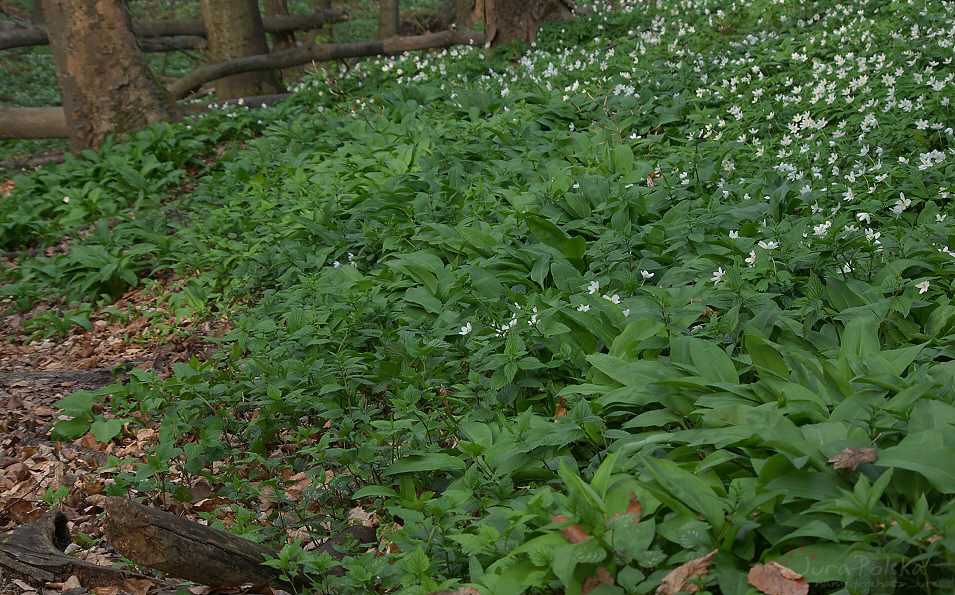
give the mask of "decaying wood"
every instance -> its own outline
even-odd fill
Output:
[[[353,18],[344,11],[335,9],[288,16],[266,17],[262,20],[266,33],[285,33],[298,30],[305,31],[326,25],[347,21]],[[147,38],[157,37],[196,36],[205,37],[206,33],[202,19],[188,19],[186,20],[139,21],[133,22],[133,31],[137,36]],[[0,49],[41,45],[45,45],[49,42],[46,28],[38,25],[4,27],[0,31]]]
[[[441,32],[417,36],[397,37],[375,41],[351,43],[312,44],[280,52],[236,59],[210,65],[189,73],[167,88],[171,95],[178,99],[184,97],[191,91],[205,82],[240,73],[259,70],[281,69],[311,62],[323,62],[355,57],[378,55],[396,54],[408,51],[449,47],[454,45],[467,44],[475,45],[485,43],[482,32],[451,30]]]
[[[261,564],[267,558],[278,558],[278,553],[267,546],[199,524],[166,512],[144,506],[121,498],[112,497],[107,499],[104,527],[108,540],[119,553],[136,563],[151,567],[177,577],[216,587],[269,584],[286,589],[294,587],[278,579],[280,571]],[[355,526],[343,532],[362,542],[375,542],[375,529]],[[320,549],[339,559],[343,557],[333,547],[345,537],[340,535],[322,545]]]
[[[76,576],[85,588],[117,586],[127,579],[149,580],[158,587],[168,586],[166,582],[134,572],[94,564],[67,555],[63,552],[72,541],[67,525],[67,517],[60,511],[48,511],[37,521],[20,527],[0,537],[0,570],[5,580],[18,579],[38,587],[43,587],[52,582],[65,582],[72,576]]]
[[[267,557],[276,558],[278,553],[271,548],[188,520],[167,512],[150,508],[122,498],[112,497],[107,499],[104,528],[107,538],[117,552],[135,562],[181,578],[216,587],[239,586],[248,584],[263,585],[272,583],[280,585],[279,571],[261,564]]]

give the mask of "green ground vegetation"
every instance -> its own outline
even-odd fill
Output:
[[[172,464],[186,477],[203,476],[245,516],[235,529],[281,546],[290,527],[323,534],[359,505],[380,515],[389,553],[350,555],[345,579],[321,579],[328,561],[287,543],[277,566],[307,563],[319,591],[427,593],[470,583],[485,593],[631,593],[652,593],[673,568],[716,550],[709,576],[698,580],[708,593],[746,593],[749,568],[773,560],[801,574],[821,593],[951,592],[955,585],[955,336],[953,207],[953,5],[934,1],[803,2],[682,0],[626,3],[546,27],[533,47],[461,48],[366,62],[333,78],[307,78],[292,99],[270,109],[232,109],[179,125],[160,125],[17,181],[15,193],[0,202],[0,249],[55,245],[69,230],[89,226],[65,255],[24,258],[2,274],[3,291],[19,309],[58,298],[82,308],[103,308],[126,288],[170,270],[187,282],[176,304],[187,317],[227,317],[232,327],[213,359],[180,364],[168,380],[134,369],[127,383],[61,400],[69,418],[53,427],[53,436],[69,440],[91,429],[104,442],[116,437],[123,422],[159,420],[159,438],[150,457],[116,476],[111,492],[136,496],[181,489],[164,481]],[[293,498],[283,479],[301,471],[312,478],[309,490]],[[255,499],[266,491],[281,506],[257,517]],[[188,195],[175,191],[195,170]],[[98,399],[109,404],[106,414],[92,413]]]

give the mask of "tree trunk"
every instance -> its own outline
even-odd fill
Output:
[[[308,31],[305,37],[305,44],[318,43],[327,43],[332,41],[334,37],[332,28],[329,24],[325,26]],[[323,11],[331,9],[331,0],[311,0],[311,6],[312,10],[319,10]]]
[[[131,29],[131,23],[125,0],[43,0],[55,70],[68,125],[72,151],[99,147],[109,134],[141,129],[154,122],[181,117],[182,111],[149,72]]]
[[[295,48],[297,45],[294,33],[290,31],[271,33],[272,43],[272,51],[277,52]],[[285,17],[289,16],[289,12],[287,4],[287,0],[264,0],[264,6],[266,17]],[[282,71],[282,78],[287,81],[300,79],[301,75],[301,71],[296,68],[289,68]]]
[[[269,54],[257,0],[200,0],[212,62],[221,62],[249,56]],[[223,100],[252,95],[277,93],[283,89],[277,71],[262,71],[243,73],[216,80],[216,92],[219,99]]]
[[[378,31],[378,39],[385,39],[399,34],[400,30],[400,21],[399,0],[380,0]]]
[[[44,16],[42,3],[38,0],[33,0],[30,12],[30,22],[37,24],[41,24],[41,25],[45,23],[45,16]]]
[[[288,30],[284,32],[277,32],[271,34],[273,42],[273,51],[281,51],[296,47],[296,42],[294,34]],[[289,16],[289,12],[286,0],[265,0],[264,5],[265,13],[267,17]]]
[[[520,40],[529,44],[535,39],[538,31],[544,22],[573,18],[572,5],[568,0],[476,0],[474,20],[483,20],[486,38],[494,47],[513,40]]]
[[[474,9],[475,0],[455,0],[455,22],[458,27],[467,28],[471,27],[473,24],[472,12]]]

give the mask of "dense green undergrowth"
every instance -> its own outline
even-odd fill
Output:
[[[90,429],[104,441],[132,418],[162,420],[154,456],[115,477],[114,493],[176,492],[164,479],[173,464],[188,478],[202,474],[242,513],[237,530],[280,544],[291,526],[323,534],[357,504],[379,513],[390,553],[347,557],[345,579],[315,579],[316,590],[419,593],[471,583],[487,593],[649,593],[676,567],[716,550],[709,577],[697,579],[709,592],[745,593],[749,568],[773,560],[803,575],[821,593],[949,592],[955,585],[955,472],[955,306],[952,302],[952,83],[951,6],[933,2],[781,3],[756,0],[728,8],[702,1],[630,6],[547,27],[536,46],[487,59],[481,50],[457,49],[360,65],[331,88],[317,78],[277,109],[214,115],[186,126],[161,126],[25,179],[0,207],[3,250],[56,244],[66,229],[75,239],[64,256],[22,259],[3,288],[22,308],[42,299],[99,300],[167,268],[188,279],[183,301],[195,317],[228,315],[233,326],[214,359],[181,364],[167,381],[135,370],[126,385],[66,397],[54,436],[72,438]],[[176,193],[186,173],[223,142],[230,148],[203,169],[191,194]],[[274,565],[303,562],[318,575],[329,563],[295,544]],[[288,492],[284,479],[301,471],[313,479],[305,493]],[[281,504],[257,518],[255,501],[263,493]],[[98,397],[108,397],[111,416],[90,413]]]

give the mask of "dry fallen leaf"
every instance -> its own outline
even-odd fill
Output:
[[[625,514],[635,514],[637,517],[634,522],[639,522],[642,514],[642,506],[635,492],[631,492],[628,506],[626,510]]]
[[[568,412],[565,400],[561,395],[557,402],[555,414],[555,417],[566,417]]]
[[[809,591],[809,585],[803,576],[775,562],[771,562],[767,564],[756,565],[748,572],[748,583],[765,595],[807,595]]]
[[[62,592],[66,592],[75,589],[83,588],[79,579],[76,575],[72,575],[64,582],[50,582],[46,583],[46,586],[51,589],[56,589]]]
[[[877,451],[873,448],[865,448],[859,449],[854,446],[850,446],[827,461],[827,463],[832,464],[834,469],[847,469],[855,471],[860,463],[874,463],[877,459]]]
[[[604,567],[598,567],[596,573],[595,577],[589,577],[583,582],[582,589],[582,595],[586,595],[587,594],[601,584],[607,584],[614,585],[614,579]]]
[[[587,533],[577,524],[573,524],[560,530],[566,539],[572,543],[580,543],[592,537]],[[552,515],[552,522],[559,523],[568,522],[570,519],[562,515]]]
[[[118,595],[120,588],[117,586],[105,586],[101,587],[96,587],[89,590],[92,595]]]
[[[192,498],[191,502],[194,503],[208,499],[212,494],[212,489],[208,479],[201,477],[192,482],[191,489]]]
[[[699,592],[699,587],[688,581],[708,576],[710,565],[718,550],[714,550],[705,556],[692,560],[676,568],[665,577],[656,591],[656,595],[673,595],[682,591],[694,593]]]
[[[147,579],[140,579],[128,578],[123,581],[121,585],[121,589],[133,595],[147,595],[148,591],[156,584]]]
[[[347,516],[348,524],[359,524],[368,527],[377,527],[380,525],[380,521],[375,511],[366,511],[359,506],[349,509]]]

